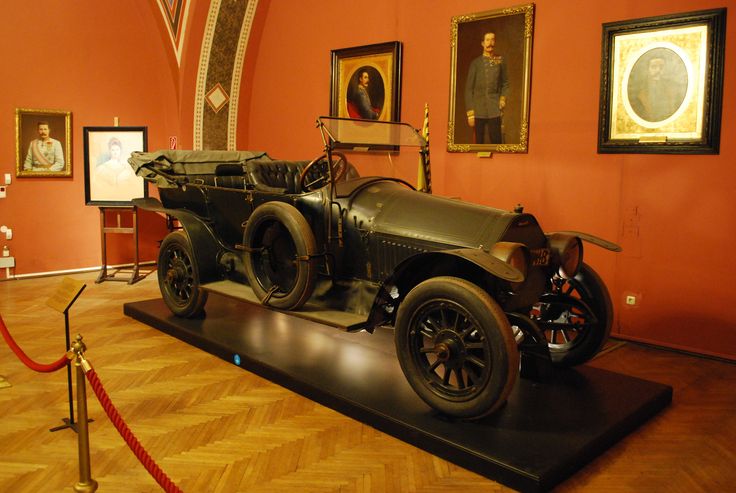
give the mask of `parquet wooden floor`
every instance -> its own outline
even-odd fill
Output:
[[[510,491],[499,484],[440,459],[313,402],[122,315],[122,303],[159,297],[155,274],[132,286],[114,281],[94,285],[95,274],[72,275],[88,285],[70,312],[72,334],[82,333],[88,346],[87,356],[123,417],[154,459],[185,492],[483,492]],[[626,343],[592,362],[596,366],[668,384],[675,388],[673,405],[558,487],[557,491],[650,492],[736,491],[736,365]],[[47,430],[68,415],[66,373],[40,374],[27,369],[4,344],[0,350],[0,372],[12,385],[0,390],[0,491],[20,493],[71,492],[78,479],[76,434],[68,430],[52,433]],[[0,282],[0,313],[17,341],[32,358],[40,362],[52,362],[64,353],[64,317],[44,304],[61,281],[60,276]],[[99,483],[101,492],[153,492],[161,490],[122,441],[89,388],[92,475]]]

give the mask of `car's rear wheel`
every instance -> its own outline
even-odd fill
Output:
[[[286,310],[297,310],[310,298],[314,288],[317,270],[315,255],[316,251],[316,241],[307,221],[296,208],[289,204],[281,202],[269,202],[257,208],[248,220],[244,233],[245,256],[244,263],[247,279],[257,297],[263,304]]]
[[[479,418],[496,410],[504,403],[515,383],[519,367],[519,354],[512,330],[507,318],[496,302],[484,291],[474,284],[456,277],[437,277],[421,283],[410,291],[400,306],[397,316],[395,339],[397,354],[402,369],[410,385],[427,404],[444,414],[459,418]]]
[[[568,367],[585,363],[598,353],[610,335],[613,317],[612,303],[608,290],[599,275],[588,264],[583,264],[578,274],[573,279],[566,279],[556,275],[550,280],[548,290],[533,307],[531,317],[545,333],[552,361],[557,366]]]
[[[189,239],[183,231],[176,231],[167,235],[162,242],[159,252],[157,268],[159,286],[165,303],[175,315],[188,318],[197,316],[203,313],[203,309],[207,299],[207,292],[201,289],[198,268]]]

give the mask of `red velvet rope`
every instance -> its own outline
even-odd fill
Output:
[[[3,337],[8,345],[16,355],[26,366],[34,371],[48,373],[53,372],[65,367],[70,361],[65,355],[55,362],[50,364],[39,364],[30,359],[17,344],[9,333],[1,316],[0,317],[0,332],[2,332]]]
[[[141,463],[162,488],[168,493],[181,493],[181,491],[172,481],[160,468],[150,456],[137,439],[122,418],[107,394],[93,368],[86,372],[86,376],[96,395],[107,415],[125,441]]]

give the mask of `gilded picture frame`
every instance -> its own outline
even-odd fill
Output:
[[[133,151],[147,151],[147,127],[83,127],[84,155],[85,201],[86,205],[107,206],[125,206],[132,205],[132,199],[148,196],[147,183],[137,175],[127,161]]]
[[[724,63],[726,8],[607,23],[603,24],[598,153],[670,153],[715,154],[719,153]]]
[[[16,177],[72,177],[71,142],[71,112],[59,110],[16,108],[15,113],[16,145]]]
[[[330,116],[348,118],[384,121],[400,121],[402,45],[399,41],[389,42],[341,49],[331,50]]]
[[[512,7],[472,14],[454,16],[451,21],[451,59],[450,104],[448,128],[448,152],[523,153],[528,151],[532,50],[535,5],[531,3]]]

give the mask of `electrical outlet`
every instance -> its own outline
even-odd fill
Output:
[[[632,295],[627,295],[625,301],[627,305],[632,306],[636,305],[638,301],[636,296]]]
[[[0,198],[6,198],[6,187],[4,186],[0,186]]]

